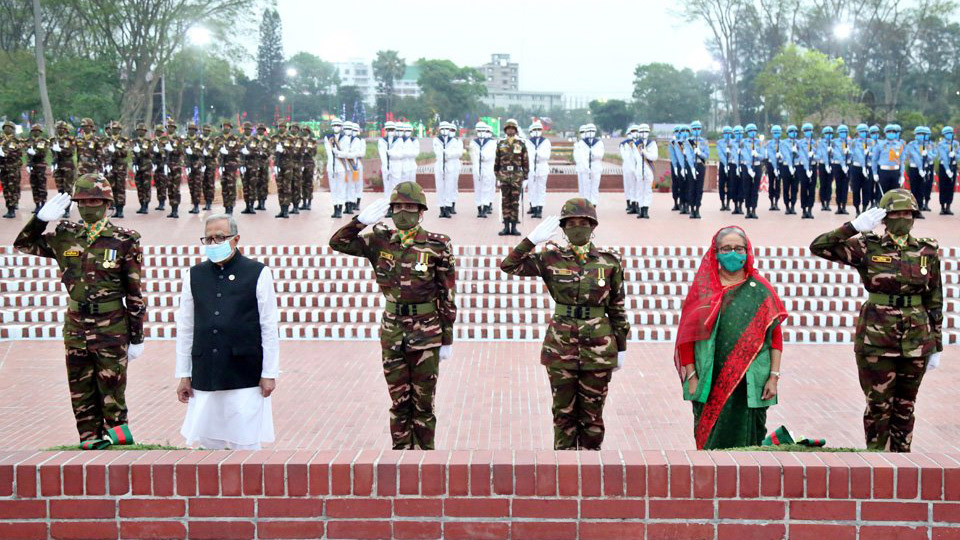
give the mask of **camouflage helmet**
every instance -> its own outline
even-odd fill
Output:
[[[136,125],[136,131],[142,131],[146,132],[148,129],[146,124],[142,122]]]
[[[908,190],[901,188],[892,190],[886,192],[879,202],[878,207],[889,212],[902,211],[907,210],[912,211],[914,217],[918,217],[921,215],[918,204],[912,193]]]
[[[390,197],[390,204],[403,203],[409,203],[418,204],[422,210],[427,210],[426,198],[420,185],[415,182],[403,182],[395,188]]]
[[[82,119],[80,123],[82,127],[91,126],[89,127],[94,127],[94,123],[92,119],[88,117]]]
[[[223,122],[222,121],[221,128],[230,128],[232,129],[234,127],[231,121],[228,120]]]
[[[253,127],[252,123],[249,121],[245,121],[241,124],[244,129]]]
[[[588,219],[596,226],[598,222],[595,206],[591,202],[584,198],[576,197],[568,200],[563,206],[561,210],[560,217],[561,227],[566,219],[575,217]]]
[[[43,131],[43,127],[39,124],[33,124],[31,127],[31,132],[38,131],[38,132],[42,132]]]
[[[75,183],[72,198],[73,201],[87,200],[104,200],[112,203],[114,199],[111,187],[105,177],[96,173],[88,173],[80,177]]]
[[[197,124],[193,123],[194,122],[189,122],[186,129],[196,131],[198,128]]]
[[[2,125],[3,128],[9,127],[15,129],[17,129],[16,128],[15,124],[11,121],[7,120],[8,121],[4,121]]]
[[[61,120],[56,122],[55,127],[57,129],[68,129],[68,125],[65,121]]]
[[[517,120],[511,118],[506,121],[503,128],[505,132],[506,128],[512,127],[516,129],[519,133],[519,125],[517,121]]]
[[[164,128],[162,124],[156,124],[154,127],[154,131],[157,132],[163,132],[164,130]]]
[[[121,122],[117,121],[112,121],[110,124],[110,128],[113,129],[123,129],[123,126]]]

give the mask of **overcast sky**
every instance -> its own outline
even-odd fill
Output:
[[[396,49],[409,64],[420,58],[448,58],[459,65],[478,66],[488,61],[492,53],[508,53],[520,66],[520,89],[623,99],[631,97],[634,66],[641,63],[662,62],[695,69],[707,69],[711,62],[704,47],[705,25],[686,23],[676,16],[672,2],[601,0],[515,0],[511,3],[480,0],[461,2],[430,0],[278,0],[287,57],[304,50],[329,61],[372,60],[379,49]]]

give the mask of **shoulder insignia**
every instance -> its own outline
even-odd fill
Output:
[[[391,252],[380,250],[378,256],[383,259],[390,260],[394,260],[394,256]]]
[[[936,250],[939,250],[939,244],[937,240],[932,238],[917,238],[917,241],[922,244],[924,244]]]
[[[120,236],[135,240],[140,240],[141,236],[137,231],[117,226],[115,229],[116,233]]]
[[[598,248],[599,252],[613,257],[618,263],[622,260],[622,256],[621,252],[617,249],[613,248]]]
[[[427,232],[428,239],[436,241],[445,244],[449,243],[451,239],[447,235],[439,233]]]

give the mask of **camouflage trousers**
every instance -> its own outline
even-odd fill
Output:
[[[102,173],[102,168],[100,163],[82,159],[78,155],[78,176],[91,173]]]
[[[502,199],[502,203],[501,207],[504,221],[519,222],[521,188],[523,179],[523,172],[517,173],[502,173],[499,177],[499,182]]]
[[[111,186],[114,198],[114,204],[121,207],[125,205],[126,199],[126,192],[127,167],[126,163],[114,165],[108,176],[108,180]]]
[[[280,205],[289,205],[292,200],[292,183],[293,169],[290,167],[285,165],[278,167],[276,178],[277,192]]]
[[[915,404],[919,388],[926,369],[927,357],[912,358],[900,357],[867,356],[858,353],[856,357],[860,384],[866,398],[867,404],[863,419],[867,449],[886,450],[889,441],[889,452],[910,452],[915,418]]]
[[[573,370],[554,367],[547,367],[552,394],[552,407],[554,426],[554,450],[600,450],[605,433],[602,413],[613,370]]]
[[[224,206],[232,208],[235,204],[237,199],[237,186],[239,171],[239,164],[231,162],[224,165],[222,171],[220,180],[222,197]]]
[[[2,187],[7,209],[17,209],[20,197],[20,170],[19,166],[2,166],[0,169],[0,184]]]
[[[256,163],[248,163],[244,165],[246,171],[242,173],[242,194],[244,203],[248,205],[254,204],[257,198],[256,196],[258,192],[258,167]]]
[[[107,430],[127,423],[127,408],[125,402],[125,393],[127,362],[127,345],[119,346],[101,347],[95,350],[67,347],[66,352],[66,363],[71,401],[78,431],[81,442],[102,438]]]
[[[162,164],[156,165],[156,169],[153,173],[153,181],[157,196],[157,200],[161,205],[164,204],[167,199],[168,181],[168,175],[164,172],[164,167]]]
[[[183,168],[182,164],[169,164],[169,174],[166,179],[166,188],[167,198],[171,205],[179,205],[181,201],[181,189]]]
[[[76,170],[73,166],[66,167],[59,165],[53,172],[53,176],[58,192],[72,194],[76,176]]]
[[[269,193],[270,173],[267,160],[262,160],[257,162],[257,171],[255,185],[255,196],[258,201],[267,199]]]
[[[34,165],[30,174],[30,184],[34,203],[39,206],[45,203],[48,197],[46,173],[46,164],[41,165]]]
[[[188,180],[188,188],[192,206],[193,205],[199,205],[201,200],[204,176],[204,172],[201,168],[203,164],[192,164],[189,172],[187,176]]]
[[[302,190],[302,167],[298,165],[292,167],[290,185],[290,198],[293,205],[298,206],[301,200]]]
[[[136,187],[138,202],[142,205],[148,205],[151,200],[151,183],[153,179],[153,175],[151,171],[152,165],[148,164],[138,168],[134,175],[134,179]]]
[[[315,169],[315,163],[311,158],[303,168],[301,190],[301,199],[305,201],[311,201],[313,197]]]
[[[215,176],[216,168],[216,164],[205,163],[204,166],[206,167],[203,171],[202,187],[201,191],[203,196],[203,200],[205,204],[212,204],[215,196],[215,189],[216,181]]]

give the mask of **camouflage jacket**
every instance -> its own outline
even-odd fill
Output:
[[[22,151],[21,142],[15,135],[10,136],[0,135],[0,146],[6,156],[0,158],[0,166],[11,168],[13,167],[20,168],[21,164]]]
[[[103,151],[102,140],[93,134],[88,134],[84,133],[76,140],[77,148],[77,156],[78,162],[83,170],[100,170]]]
[[[56,259],[61,272],[61,280],[72,300],[83,303],[100,303],[123,299],[126,308],[118,312],[95,315],[85,315],[69,310],[65,336],[68,346],[83,346],[70,343],[70,338],[79,339],[83,337],[70,333],[71,327],[93,325],[102,332],[124,334],[111,337],[125,341],[128,335],[130,343],[140,343],[144,340],[143,325],[146,310],[141,291],[141,274],[143,259],[138,233],[109,223],[92,245],[88,244],[81,224],[61,220],[53,233],[43,233],[48,223],[33,217],[15,239],[15,248],[26,254]],[[103,324],[102,320],[107,320],[118,317],[114,324]]]
[[[185,163],[187,167],[199,170],[203,164],[203,150],[206,142],[199,136],[189,136],[183,138],[185,157]],[[185,153],[188,148],[191,153]]]
[[[249,167],[257,165],[261,159],[259,147],[260,145],[260,138],[255,134],[251,134],[249,135],[242,135],[241,140],[242,148],[246,149],[248,153],[244,155],[242,152],[240,157],[245,165]]]
[[[70,169],[75,167],[74,156],[76,148],[76,138],[70,135],[58,136],[50,141],[51,147],[56,144],[60,148],[60,152],[53,152],[51,148],[52,158],[52,162],[56,164],[59,168],[66,168]]]
[[[128,156],[131,149],[130,141],[125,137],[119,136],[107,138],[104,142],[105,156],[104,161],[109,163],[114,166],[126,165]],[[113,153],[105,150],[112,144],[114,148]]]
[[[303,165],[305,167],[315,167],[315,160],[317,152],[317,140],[311,136],[309,136],[304,138]]]
[[[855,352],[868,356],[893,356],[920,357],[942,350],[942,285],[938,243],[934,239],[909,237],[905,247],[901,248],[886,234],[865,233],[860,236],[849,221],[839,228],[817,237],[810,246],[811,251],[822,258],[851,266],[857,270],[868,292],[892,295],[918,295],[922,297],[922,306],[902,307],[880,305],[867,301],[861,306],[855,343]]]
[[[294,140],[288,132],[276,133],[271,139],[271,151],[274,152],[276,166],[286,168],[291,168],[294,163]],[[282,145],[283,152],[276,152],[276,145]]]
[[[331,248],[345,254],[363,257],[369,260],[374,269],[377,282],[383,294],[388,301],[407,304],[426,303],[436,303],[442,335],[442,344],[447,345],[453,343],[453,328],[457,315],[455,300],[455,260],[449,237],[420,229],[412,245],[407,248],[401,246],[397,231],[378,223],[369,234],[360,235],[365,226],[355,218],[334,234],[330,241]],[[416,268],[422,264],[426,266],[421,269]]]
[[[165,156],[166,164],[172,168],[174,166],[182,166],[185,147],[185,139],[177,134],[166,134],[163,139],[161,149],[165,151]],[[172,150],[168,151],[163,147],[168,144],[171,146]]]
[[[155,142],[147,137],[135,137],[131,142],[131,156],[132,154],[131,164],[149,173],[148,168],[152,166],[153,156],[152,147]]]
[[[606,314],[588,319],[580,319],[564,316],[553,316],[544,343],[541,361],[545,365],[567,369],[609,369],[616,366],[617,351],[625,351],[630,327],[626,312],[621,259],[619,252],[592,246],[582,264],[569,247],[562,247],[549,242],[543,250],[535,252],[533,243],[525,238],[500,264],[501,270],[512,275],[542,278],[552,298],[559,304],[605,308]]]
[[[49,146],[49,141],[43,137],[31,138],[24,140],[24,147],[29,148],[34,150],[34,155],[30,156],[28,153],[28,163],[31,167],[38,168],[36,167],[45,168],[46,166],[46,157]]]
[[[166,135],[162,135],[158,136],[154,135],[154,137],[150,142],[149,146],[152,158],[152,164],[158,167],[158,172],[162,172],[162,165],[166,163],[166,157],[167,153],[164,149],[167,139]]]
[[[215,146],[217,154],[220,160],[221,166],[239,166],[240,159],[243,155],[239,152],[243,145],[237,134],[232,134],[222,135],[217,138]],[[226,153],[221,152],[225,149]]]
[[[526,143],[521,137],[514,137],[512,138],[505,138],[498,141],[494,163],[494,172],[499,178],[521,181],[526,178],[529,172],[529,164]]]

